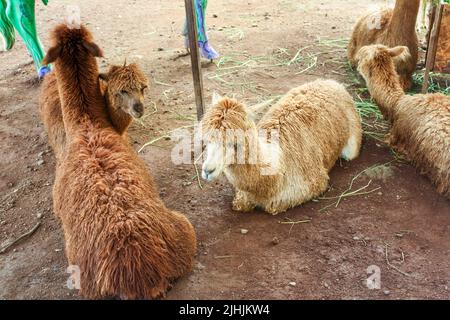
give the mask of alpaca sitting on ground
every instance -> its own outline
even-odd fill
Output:
[[[235,189],[236,193],[233,203],[233,209],[237,211],[251,211],[257,206],[274,215],[280,213],[320,195],[327,189],[329,177],[328,173],[340,156],[348,160],[355,159],[359,154],[362,137],[361,122],[351,97],[342,85],[332,80],[318,80],[290,90],[279,102],[272,106],[257,124],[251,119],[247,108],[235,100],[226,98],[214,99],[212,108],[207,111],[202,121],[202,131],[206,138],[206,159],[202,168],[202,178],[211,181],[223,172]],[[278,143],[267,143],[267,139],[278,136]],[[236,150],[241,150],[242,154],[240,159],[236,160]]]
[[[126,135],[126,132],[133,119],[142,117],[144,113],[144,91],[148,85],[148,80],[139,67],[135,64],[120,66],[110,66],[109,71],[103,74],[100,74],[102,91],[105,96],[107,109],[112,124],[119,134]],[[66,135],[65,134],[61,105],[55,73],[50,73],[44,79],[41,92],[40,101],[40,113],[45,127],[48,134],[49,142],[52,147],[57,158],[59,157],[65,146]]]
[[[81,294],[88,298],[117,297],[128,299],[161,297],[167,291],[171,281],[185,274],[191,270],[196,249],[196,236],[193,228],[184,215],[167,209],[159,197],[154,183],[144,163],[111,124],[104,98],[101,93],[96,57],[102,56],[101,49],[93,42],[91,33],[83,26],[78,29],[59,24],[52,33],[52,46],[44,59],[45,64],[53,63],[61,102],[61,107],[66,135],[66,147],[58,162],[53,193],[54,211],[62,221],[69,264],[78,266],[80,270]]]
[[[402,154],[418,168],[422,174],[426,174],[436,185],[438,192],[448,197],[450,193],[450,97],[442,94],[427,94],[405,95],[394,65],[394,59],[410,59],[408,48],[403,46],[391,48],[381,45],[373,45],[361,48],[356,57],[358,62],[358,70],[365,80],[371,95],[379,107],[383,115],[392,125],[388,138],[388,142],[391,146]]]
[[[356,56],[359,49],[364,46],[374,44],[382,44],[390,47],[401,46],[407,46],[411,54],[407,59],[396,61],[396,65],[397,71],[400,76],[400,81],[402,86],[405,90],[410,88],[412,84],[412,74],[414,73],[418,59],[418,39],[416,31],[416,25],[417,17],[420,5],[420,0],[397,0],[394,10],[384,10],[367,15],[359,19],[354,28],[348,49],[348,57],[352,66],[357,67]]]

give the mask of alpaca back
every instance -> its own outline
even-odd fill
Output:
[[[431,94],[423,95],[419,94],[412,96],[405,96],[399,101],[394,119],[390,137],[390,143],[400,151],[406,155],[408,159],[414,163],[421,173],[430,176],[436,185],[439,193],[450,196],[450,97],[440,94]]]
[[[332,80],[317,80],[293,89],[268,111],[258,124],[258,128],[265,129],[276,128],[280,130],[280,141],[283,151],[283,161],[299,167],[304,174],[318,166],[322,166],[327,170],[331,169],[349,138],[352,127],[360,134],[360,119],[356,112],[352,98],[342,85]]]

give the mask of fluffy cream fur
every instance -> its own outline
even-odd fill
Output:
[[[280,213],[320,195],[327,189],[329,177],[328,173],[340,156],[350,160],[358,157],[362,137],[361,122],[354,105],[352,98],[341,84],[331,80],[318,80],[293,89],[271,108],[257,124],[251,119],[248,108],[235,100],[225,98],[220,100],[206,113],[202,122],[202,130],[207,137],[214,137],[213,132],[222,132],[225,136],[228,129],[245,131],[245,139],[241,144],[230,147],[247,149],[253,144],[258,163],[249,163],[249,152],[245,153],[245,163],[225,163],[226,159],[217,155],[227,154],[221,150],[231,146],[225,144],[225,140],[209,139],[207,147],[207,158],[203,166],[203,176],[210,179],[217,176],[224,170],[226,176],[235,189],[236,193],[232,209],[239,211],[249,211],[259,207],[272,214]],[[268,134],[273,131],[279,134],[279,149],[267,147],[263,143],[267,136],[258,137],[258,132],[262,130]],[[265,174],[264,170],[269,169],[274,163],[278,163],[273,174]]]

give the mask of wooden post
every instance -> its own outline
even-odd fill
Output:
[[[424,76],[422,91],[424,94],[428,92],[429,82],[429,74],[431,70],[432,70],[434,66],[438,40],[439,36],[440,26],[443,6],[439,3],[435,11],[434,21],[433,21],[430,33],[428,44],[426,59],[426,66]]]
[[[197,118],[199,122],[203,116],[204,112],[203,78],[202,74],[200,57],[197,39],[198,35],[195,12],[194,1],[196,0],[185,0],[186,18],[187,18],[188,36],[189,44],[191,60],[191,64],[193,77],[195,96],[197,113]]]

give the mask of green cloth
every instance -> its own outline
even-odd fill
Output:
[[[194,4],[196,17],[197,30],[198,34],[197,40],[203,42],[209,41],[208,40],[206,33],[206,27],[205,22],[206,10],[208,2],[208,0],[194,0]],[[184,37],[188,35],[187,22],[185,22],[183,33]]]
[[[15,40],[15,33],[14,28],[10,21],[9,20],[6,14],[6,10],[7,6],[6,0],[0,0],[0,33],[4,42],[4,47],[0,48],[3,50],[9,50],[13,47]]]
[[[42,45],[37,35],[35,17],[35,0],[0,0],[0,32],[4,39],[6,44],[6,49],[9,50],[13,47],[15,40],[14,29],[16,30],[23,40],[27,48],[33,59],[37,71],[39,71],[44,54]],[[46,6],[49,0],[42,0]]]

